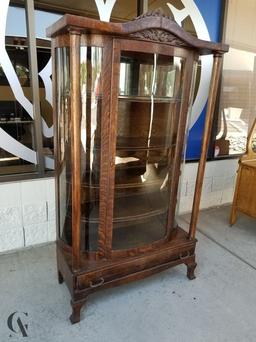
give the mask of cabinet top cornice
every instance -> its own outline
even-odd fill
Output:
[[[222,54],[228,51],[229,47],[225,44],[201,40],[188,33],[175,22],[173,18],[167,16],[157,9],[156,11],[146,13],[128,22],[120,23],[106,22],[90,18],[67,14],[65,15],[54,24],[47,29],[47,37],[54,37],[65,32],[74,31],[79,34],[86,33],[106,34],[119,37],[137,39],[162,43],[196,49],[200,55],[214,54],[218,53]]]

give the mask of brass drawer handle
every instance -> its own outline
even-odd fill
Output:
[[[95,288],[99,286],[103,285],[104,281],[104,278],[101,277],[98,282],[94,283],[93,283],[91,280],[89,284],[91,288]]]

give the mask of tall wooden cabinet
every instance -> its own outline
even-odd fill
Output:
[[[58,239],[57,244],[57,255],[59,282],[65,281],[71,293],[73,311],[71,317],[72,324],[80,320],[80,310],[88,295],[97,290],[140,279],[175,265],[186,264],[188,279],[194,279],[195,259],[195,233],[206,154],[222,55],[228,48],[224,45],[198,40],[184,31],[170,18],[157,12],[147,14],[125,23],[107,23],[83,17],[66,15],[47,31],[52,40],[55,128],[55,147]],[[178,226],[175,219],[177,197],[188,117],[193,100],[195,79],[199,55],[214,54],[214,63],[205,133],[190,229],[188,233]]]

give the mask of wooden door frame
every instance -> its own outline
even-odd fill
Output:
[[[188,109],[189,109],[189,94],[191,89],[192,75],[191,69],[194,63],[198,58],[196,52],[192,54],[187,48],[182,48],[168,45],[161,43],[157,43],[153,44],[149,42],[127,39],[113,38],[113,47],[111,81],[111,97],[110,101],[109,132],[109,158],[110,162],[109,167],[109,184],[107,202],[107,214],[105,224],[105,232],[106,236],[105,255],[109,258],[115,258],[131,256],[141,253],[149,252],[160,247],[172,238],[175,213],[178,185],[177,176],[179,179],[180,171],[181,157],[185,135]],[[170,188],[174,187],[174,191],[170,191],[166,232],[165,237],[152,243],[137,247],[121,250],[112,250],[113,223],[114,198],[115,184],[115,163],[116,143],[117,127],[118,105],[118,91],[120,68],[120,63],[121,51],[130,51],[166,55],[172,57],[179,57],[185,59],[184,78],[182,81],[182,98],[187,98],[186,103],[181,99],[182,104],[179,115],[178,129],[178,134],[177,141],[181,141],[176,144],[173,172],[172,181]],[[175,182],[177,186],[174,186]]]

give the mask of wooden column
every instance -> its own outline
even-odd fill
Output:
[[[70,68],[71,90],[70,99],[71,97],[71,156],[72,178],[72,266],[73,270],[79,269],[80,263],[80,230],[81,208],[81,141],[80,137],[81,135],[80,128],[81,116],[80,83],[80,39],[81,37],[79,32],[71,30],[70,33]]]
[[[148,10],[148,0],[137,0],[137,16],[139,16],[147,12]]]
[[[111,147],[115,142],[115,138],[111,142],[112,136],[110,130],[111,129],[110,124],[112,117],[115,117],[115,112],[111,111],[110,107],[116,96],[113,91],[112,71],[113,65],[112,55],[113,47],[112,37],[104,37],[104,46],[102,74],[102,92],[103,96],[102,100],[101,123],[101,150],[100,173],[100,192],[99,217],[98,240],[98,256],[101,258],[109,257],[111,252],[112,224],[114,193],[114,182],[115,160],[115,151]]]
[[[178,185],[179,184],[178,180],[180,176],[181,172],[182,154],[184,146],[184,139],[186,131],[187,122],[187,118],[190,102],[190,95],[193,78],[193,71],[192,73],[195,57],[193,56],[189,57],[187,54],[186,61],[183,67],[184,69],[183,73],[182,94],[182,101],[181,106],[179,112],[175,113],[179,118],[178,125],[174,156],[173,164],[169,175],[170,179],[170,186],[169,207],[167,219],[167,237],[170,238],[174,225],[175,212],[177,203]]]
[[[208,100],[208,104],[205,122],[204,132],[202,144],[201,155],[199,163],[195,188],[194,195],[193,205],[190,223],[189,235],[189,239],[194,239],[195,237],[196,229],[198,218],[203,182],[204,173],[205,169],[210,138],[213,119],[216,100],[218,88],[220,74],[222,63],[222,54],[214,54],[214,60],[211,81],[209,95]]]

